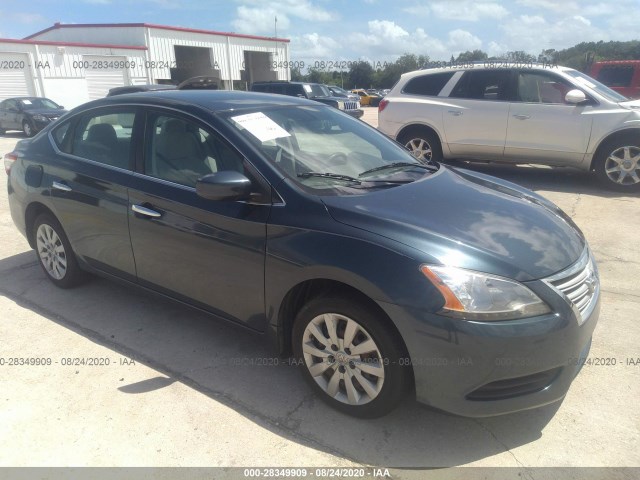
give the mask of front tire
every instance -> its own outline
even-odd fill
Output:
[[[412,129],[399,135],[398,142],[405,146],[417,160],[425,163],[436,162],[441,162],[443,158],[442,148],[439,138],[434,132],[424,129]]]
[[[24,134],[28,137],[33,137],[35,134],[35,130],[33,126],[32,126],[30,122],[25,120],[22,125]]]
[[[603,186],[619,191],[625,191],[634,192],[640,190],[640,142],[634,137],[630,137],[620,139],[610,143],[603,147],[595,163],[595,172],[598,179]]]
[[[294,355],[305,379],[321,398],[332,407],[347,414],[362,418],[375,418],[385,415],[394,409],[404,397],[410,384],[410,367],[405,364],[405,348],[397,332],[390,327],[388,318],[368,305],[338,296],[323,296],[312,300],[302,308],[295,320],[292,337]]]
[[[36,251],[40,265],[47,276],[55,285],[61,288],[71,288],[85,281],[85,274],[80,268],[64,231],[56,218],[46,213],[38,216],[33,225],[33,236],[36,246]]]

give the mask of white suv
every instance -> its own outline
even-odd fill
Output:
[[[408,147],[416,158],[427,160],[459,159],[517,163],[534,163],[593,170],[604,183],[613,188],[630,191],[640,189],[640,100],[631,101],[581,72],[569,68],[545,65],[507,66],[469,64],[464,68],[438,68],[405,73],[379,106],[379,130]]]

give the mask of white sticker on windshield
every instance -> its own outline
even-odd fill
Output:
[[[31,105],[32,103],[31,101],[27,99],[25,99],[21,100],[22,103],[26,105]]]
[[[252,134],[262,142],[279,138],[288,137],[291,135],[271,119],[261,112],[248,114],[232,117],[230,118],[236,123],[244,128]]]
[[[308,93],[311,93],[312,91],[312,89],[310,85],[303,85],[304,90]]]

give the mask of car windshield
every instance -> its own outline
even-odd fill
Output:
[[[28,99],[20,99],[19,102],[24,110],[43,109],[58,109],[59,107],[56,103],[46,98],[30,98]]]
[[[575,79],[579,84],[587,87],[596,92],[610,101],[617,102],[623,102],[629,99],[596,80],[581,72],[574,70],[566,70],[565,73]]]
[[[311,189],[314,193],[327,195],[363,193],[371,189],[386,188],[412,182],[438,169],[437,165],[426,165],[417,161],[409,152],[380,133],[358,120],[341,113],[336,109],[320,106],[292,106],[288,107],[269,107],[253,110],[249,113],[229,112],[224,114],[226,121],[240,132],[257,147],[268,161],[300,186]]]
[[[333,86],[335,87],[331,87],[331,90],[338,93],[346,95],[347,95],[350,93],[345,90],[339,87]]]
[[[310,89],[309,95],[311,98],[316,97],[326,97],[331,96],[331,94],[328,89],[325,86],[317,84],[312,84],[307,86],[311,88]]]

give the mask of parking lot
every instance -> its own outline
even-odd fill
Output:
[[[16,231],[8,211],[5,174],[0,175],[0,310],[0,358],[51,358],[51,365],[27,366],[0,366],[0,450],[0,466],[345,466],[360,465],[400,468],[450,467],[454,466],[517,467],[640,466],[640,417],[637,410],[640,387],[640,265],[637,254],[640,229],[640,197],[602,190],[591,175],[576,170],[526,166],[474,165],[474,169],[516,182],[549,198],[568,213],[585,234],[598,262],[602,284],[602,309],[589,357],[595,361],[584,366],[563,402],[535,410],[493,418],[471,419],[447,415],[409,401],[390,415],[373,421],[354,420],[327,407],[312,394],[293,367],[282,365],[265,366],[261,359],[272,357],[261,338],[216,321],[190,309],[98,278],[74,290],[59,290],[46,279],[25,239]],[[8,153],[23,135],[10,133],[0,137],[0,155]],[[68,365],[73,358],[99,359],[100,365]],[[376,126],[377,108],[365,108],[364,120]],[[524,478],[546,478],[542,472],[529,471]],[[394,478],[412,477],[413,471],[394,473]]]

